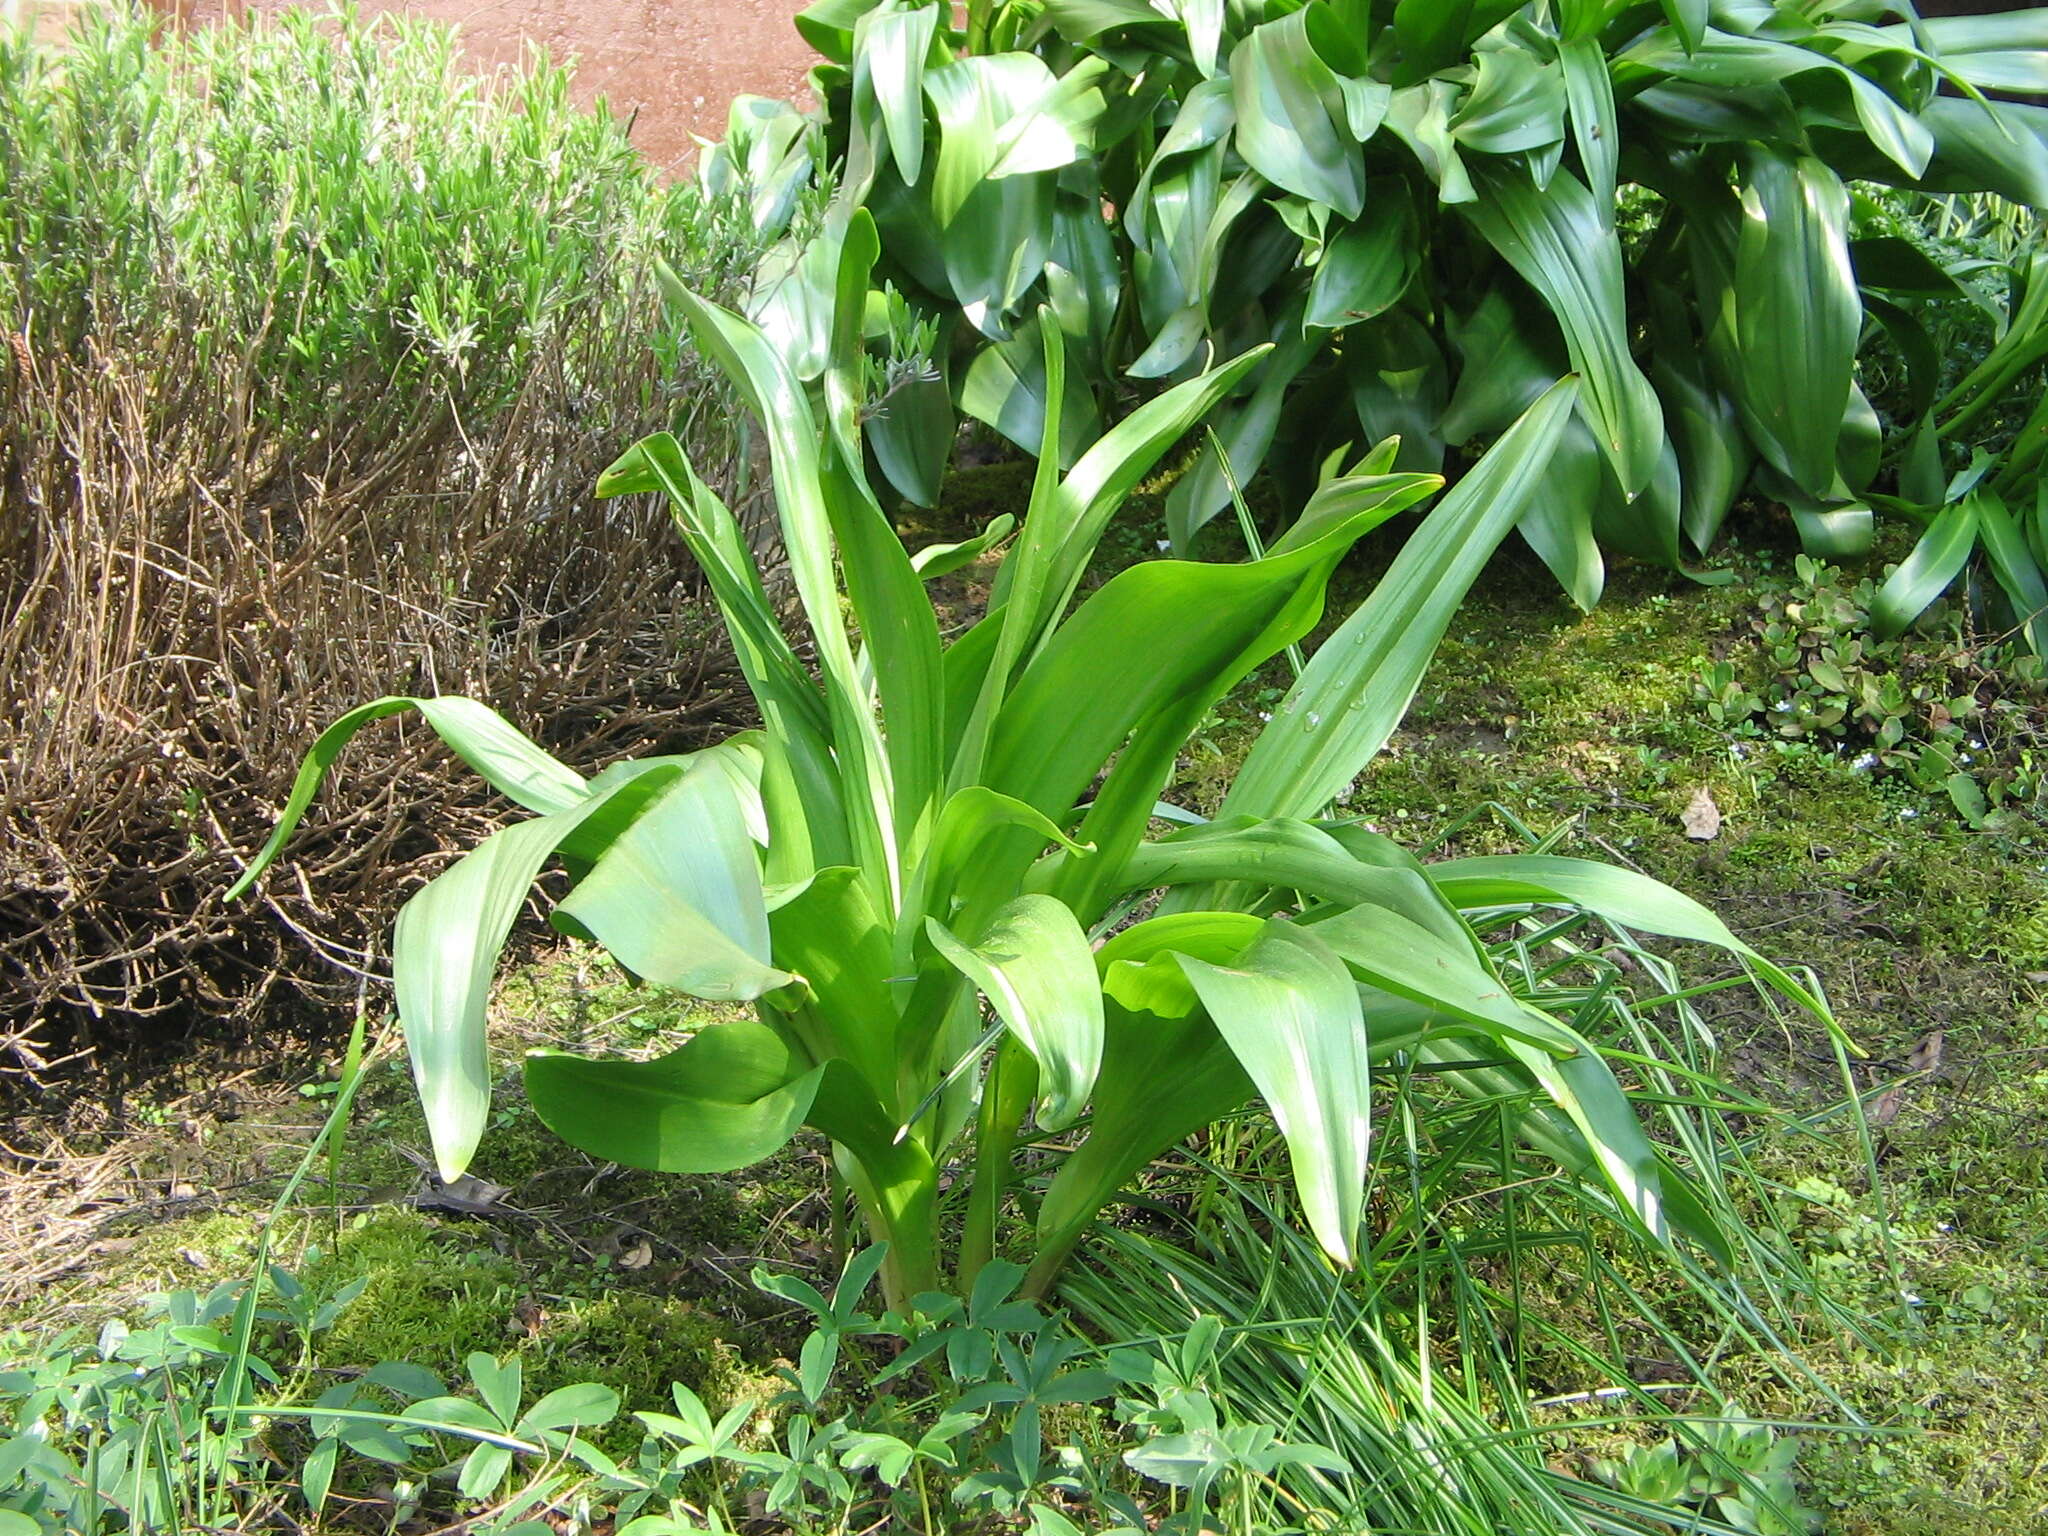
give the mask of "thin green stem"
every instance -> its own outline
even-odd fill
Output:
[[[983,1266],[994,1256],[1002,1199],[1009,1180],[1018,1131],[1037,1090],[1037,1062],[1013,1039],[1005,1039],[994,1055],[984,1084],[977,1133],[974,1179],[969,1198],[958,1279],[962,1291],[970,1289]]]

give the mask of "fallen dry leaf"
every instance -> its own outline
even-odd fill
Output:
[[[623,1249],[618,1256],[617,1263],[620,1268],[630,1270],[644,1269],[652,1263],[653,1250],[650,1242],[644,1237],[636,1243]]]
[[[1875,1101],[1869,1115],[1869,1122],[1876,1126],[1889,1125],[1896,1117],[1903,1102],[1904,1090],[1902,1086],[1895,1085],[1887,1090]]]
[[[1680,819],[1685,835],[1691,840],[1710,841],[1717,836],[1722,824],[1722,815],[1709,790],[1704,785],[1696,788]]]
[[[1927,1034],[1914,1048],[1907,1060],[1908,1069],[1914,1072],[1931,1073],[1939,1069],[1943,1059],[1945,1032],[1939,1028]]]

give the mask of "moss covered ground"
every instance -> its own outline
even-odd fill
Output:
[[[1857,764],[1859,753],[1712,720],[1699,681],[1712,663],[1752,664],[1759,598],[1790,580],[1785,556],[1734,555],[1742,582],[1718,587],[1625,567],[1595,614],[1573,612],[1532,562],[1506,555],[1459,614],[1402,731],[1342,807],[1421,849],[1506,850],[1528,829],[1561,833],[1560,850],[1629,862],[1709,903],[1774,958],[1812,967],[1864,1057],[1853,1069],[1866,1116],[1838,1112],[1843,1080],[1828,1044],[1731,1007],[1716,1017],[1727,1071],[1784,1112],[1759,1154],[1781,1192],[1781,1213],[1839,1295],[1873,1318],[1870,1345],[1818,1330],[1798,1342],[1812,1364],[1883,1436],[1810,1435],[1799,1462],[1810,1500],[1844,1536],[2048,1531],[2048,1183],[2042,1176],[2048,1128],[2048,897],[2042,821],[2032,812],[1974,831],[1944,794]],[[818,1266],[832,1245],[821,1148],[799,1144],[765,1168],[717,1178],[664,1179],[597,1165],[552,1140],[518,1097],[516,1054],[533,1041],[651,1050],[695,1021],[658,995],[630,987],[590,951],[570,948],[511,975],[497,999],[501,1105],[473,1169],[488,1185],[480,1210],[458,1211],[423,1193],[424,1133],[396,1052],[374,1065],[332,1174],[279,1234],[280,1255],[314,1290],[367,1281],[320,1345],[335,1366],[404,1357],[451,1375],[469,1350],[519,1351],[537,1388],[591,1378],[619,1387],[628,1407],[661,1407],[676,1379],[718,1404],[744,1394],[793,1343],[790,1322],[747,1283],[755,1263]],[[322,1115],[324,1085],[304,1065],[229,1117],[140,1099],[126,1108],[133,1187],[170,1194],[99,1218],[73,1269],[10,1306],[5,1322],[28,1333],[92,1324],[154,1290],[215,1283],[246,1263],[274,1181]],[[1182,763],[1181,799],[1212,805],[1286,677],[1270,669],[1220,708]],[[963,483],[946,515],[961,523],[1016,494],[1000,464]],[[1750,1409],[1802,1419],[1817,1405],[1758,1378]],[[1689,837],[1682,820],[1704,791],[1722,818],[1711,840]],[[1151,548],[1142,520],[1123,531],[1127,559]],[[1370,554],[1343,578],[1355,593],[1375,574]]]

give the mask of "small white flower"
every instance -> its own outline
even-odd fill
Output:
[[[1867,773],[1875,769],[1879,760],[1874,752],[1865,752],[1856,758],[1851,765],[1854,771]]]
[[[1170,550],[1171,546],[1171,539],[1160,539],[1156,541],[1156,549],[1161,552],[1166,552]]]

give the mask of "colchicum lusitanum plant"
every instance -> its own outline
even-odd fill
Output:
[[[1944,262],[1872,222],[1866,186],[1997,194],[2035,212],[2048,206],[2048,110],[1984,94],[2048,91],[2048,9],[1920,21],[1910,5],[1857,0],[972,0],[961,25],[939,0],[817,0],[796,21],[818,53],[815,113],[745,97],[701,171],[707,186],[746,193],[763,234],[784,237],[779,267],[801,268],[812,229],[791,215],[816,164],[875,213],[888,283],[947,325],[940,379],[877,432],[884,470],[906,496],[929,497],[954,404],[1035,450],[1045,389],[1037,330],[1042,307],[1070,341],[1060,448],[1067,463],[1130,394],[1263,342],[1273,345],[1217,414],[1235,476],[1316,464],[1337,442],[1401,435],[1400,468],[1430,471],[1490,441],[1567,371],[1583,379],[1549,491],[1531,503],[1519,530],[1582,607],[1599,600],[1606,550],[1679,566],[1708,552],[1732,503],[1747,492],[1789,507],[1807,552],[1834,560],[1869,552],[1877,512],[1929,527],[1927,550],[1894,599],[1923,610],[1980,545],[2018,621],[2048,606],[2048,501],[2038,501],[2048,410],[2025,392],[2048,353],[2048,257],[2037,237],[2013,257],[1997,298],[1978,290],[1990,274]],[[1974,368],[1941,356],[1929,309],[1968,294],[1994,311],[1995,344]],[[1181,550],[1232,498],[1223,462],[1212,452],[1172,492],[1168,526]],[[770,283],[752,311],[803,371],[823,364],[804,310]],[[1875,408],[1860,359],[1878,344],[1892,349],[1904,382]],[[1959,480],[1989,435],[1995,460]]]
[[[1529,1096],[1513,1132],[1599,1191],[1635,1230],[1721,1249],[1722,1238],[1678,1168],[1651,1143],[1603,1055],[1570,1025],[1522,1001],[1491,964],[1474,925],[1541,906],[1586,907],[1643,930],[1722,945],[1793,1001],[1826,1017],[1814,998],[1695,903],[1635,873],[1555,856],[1471,858],[1425,866],[1388,839],[1323,813],[1392,730],[1471,575],[1524,508],[1574,404],[1570,380],[1543,395],[1415,531],[1379,588],[1315,653],[1211,823],[1159,804],[1184,744],[1227,690],[1317,624],[1331,570],[1362,533],[1436,492],[1436,476],[1393,471],[1391,442],[1327,478],[1284,534],[1243,564],[1145,561],[1087,590],[1090,557],[1122,498],[1260,359],[1255,352],[1168,389],[1085,450],[1064,474],[1046,452],[982,620],[948,641],[921,578],[993,545],[1004,526],[970,545],[906,553],[862,469],[863,312],[878,242],[858,210],[835,232],[827,366],[815,401],[755,325],[683,291],[675,294],[699,346],[728,373],[768,436],[783,540],[816,667],[782,627],[735,519],[666,435],[644,439],[606,472],[601,492],[664,492],[715,593],[763,723],[699,753],[618,763],[586,781],[477,704],[457,698],[379,700],[338,721],[316,744],[257,872],[275,855],[346,739],[370,718],[416,708],[467,762],[534,815],[489,839],[410,900],[394,933],[395,989],[442,1176],[461,1173],[484,1131],[492,1075],[484,1019],[495,960],[539,870],[554,857],[571,880],[553,918],[650,984],[754,1008],[752,1020],[709,1024],[649,1061],[535,1051],[523,1064],[531,1105],[560,1136],[598,1158],[682,1174],[736,1169],[772,1155],[807,1125],[822,1132],[874,1238],[886,1243],[890,1300],[969,1280],[1007,1238],[1027,1121],[1067,1148],[1035,1200],[1027,1290],[1044,1293],[1098,1214],[1146,1164],[1212,1121],[1263,1098],[1285,1138],[1303,1219],[1334,1262],[1352,1261],[1368,1169],[1376,1063],[1440,1063],[1495,1094],[1519,1085]],[[1059,329],[1044,326],[1041,365],[1056,387],[1066,364]],[[1061,430],[1055,386],[1044,432]]]

